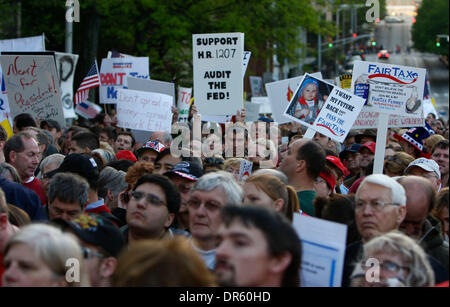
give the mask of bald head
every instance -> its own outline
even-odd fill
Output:
[[[422,236],[422,229],[428,214],[434,208],[435,190],[430,181],[425,178],[417,176],[407,176],[399,179],[398,181],[405,189],[407,200],[407,209],[406,216],[399,229],[409,236],[417,240]]]

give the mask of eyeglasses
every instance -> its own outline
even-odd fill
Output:
[[[146,201],[155,206],[162,206],[166,203],[157,196],[149,193],[149,194],[139,191],[133,191],[131,192],[131,196],[135,201],[139,201],[142,200],[145,196]]]
[[[390,202],[385,202],[378,200],[373,200],[369,202],[368,203],[360,200],[359,199],[356,203],[356,210],[362,210],[366,205],[367,203],[371,208],[372,210],[376,211],[380,211],[384,209],[387,205],[390,205],[399,206],[399,204]]]
[[[84,259],[91,259],[95,257],[101,258],[105,258],[106,256],[91,249],[86,247],[82,247],[82,251]]]
[[[219,203],[212,201],[201,202],[201,201],[194,199],[192,199],[187,202],[187,203],[190,208],[196,209],[200,208],[200,207],[203,203],[207,211],[214,211],[220,208],[222,206]]]
[[[380,262],[379,264],[380,268],[386,271],[388,271],[392,273],[400,273],[400,272],[402,269],[408,271],[411,269],[408,267],[399,265],[393,262],[387,261],[384,262]],[[373,268],[374,266],[365,265],[365,262],[361,263],[362,268],[366,270]]]

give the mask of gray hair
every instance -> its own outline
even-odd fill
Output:
[[[359,193],[361,189],[366,183],[370,183],[382,186],[391,190],[391,198],[392,202],[401,206],[406,206],[406,194],[405,190],[402,185],[392,178],[388,176],[381,174],[373,174],[366,177],[361,183],[355,195],[357,201],[359,197]]]
[[[57,153],[54,154],[50,155],[43,159],[40,165],[41,170],[42,169],[45,168],[50,165],[57,165],[58,168],[62,163],[65,157],[64,155]]]
[[[397,231],[393,231],[374,238],[364,245],[364,250],[365,256],[372,255],[382,252],[395,256],[399,256],[409,269],[409,273],[405,281],[407,287],[415,287],[434,286],[434,272],[423,249],[411,238]]]
[[[25,226],[19,231],[12,236],[6,245],[4,255],[7,255],[12,246],[20,243],[25,244],[31,248],[36,256],[45,263],[47,267],[51,270],[56,281],[66,276],[67,269],[66,264],[68,259],[76,259],[81,266],[80,271],[80,281],[70,282],[67,281],[69,286],[88,286],[87,276],[82,268],[83,262],[82,250],[76,238],[71,233],[64,233],[56,227],[45,224],[36,223]]]
[[[21,183],[21,179],[20,176],[15,168],[11,164],[5,162],[1,163],[0,164],[0,176],[5,176],[5,175],[8,171],[14,181],[15,182],[20,184]]]
[[[54,176],[51,180],[49,187],[48,193],[49,203],[50,205],[57,197],[61,202],[72,203],[79,203],[82,208],[85,206],[88,200],[89,188],[89,184],[86,179],[76,174],[67,172],[68,173],[59,173]]]
[[[106,195],[108,189],[112,191],[115,196],[116,196],[128,186],[128,184],[125,180],[126,173],[123,171],[117,170],[107,165],[99,174],[99,178],[97,183],[98,187],[98,193],[99,197],[104,198]]]
[[[221,188],[227,196],[226,205],[242,205],[243,191],[241,187],[230,173],[223,171],[218,171],[216,172],[209,173],[203,176],[196,182],[191,190],[191,194],[195,191],[211,191],[216,188]]]
[[[275,176],[279,178],[283,183],[287,185],[289,184],[288,179],[286,175],[280,171],[275,169],[258,169],[251,175],[259,175],[266,174]]]

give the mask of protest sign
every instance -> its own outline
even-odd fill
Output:
[[[340,287],[342,278],[345,253],[347,230],[347,225],[336,223],[294,213],[293,222],[293,226],[302,242],[302,246],[301,281],[301,287]]]
[[[8,53],[2,52],[0,59],[1,64],[4,75],[11,114],[12,118],[21,113],[29,113],[38,121],[45,119],[54,119],[63,127],[65,127],[65,122],[61,99],[61,94],[58,75],[56,69],[54,53],[49,52],[35,53]]]
[[[148,92],[125,89],[118,89],[117,94],[117,117],[118,121],[117,126],[124,128],[149,131],[164,131],[171,132],[172,114],[171,109],[173,97],[163,94]]]
[[[244,78],[248,65],[251,55],[251,52],[249,51],[244,51],[243,67],[242,76]]]
[[[254,97],[258,97],[265,96],[263,88],[263,82],[262,77],[255,76],[251,76],[249,77],[252,95]]]
[[[244,52],[243,48],[244,42],[244,33],[220,33],[218,34],[193,34],[193,41],[194,91],[195,103],[200,114],[205,115],[234,115],[242,108],[243,102],[243,79],[242,77]]]
[[[55,56],[57,68],[59,76],[63,109],[65,118],[75,118],[76,116],[74,111],[73,94],[73,84],[75,72],[76,67],[78,59],[78,55],[74,54],[55,52]]]
[[[341,88],[349,91],[351,90],[352,74],[344,74],[336,78],[336,85]]]
[[[240,164],[239,177],[238,177],[240,182],[242,182],[246,181],[247,178],[251,176],[252,172],[253,162],[245,159],[243,160],[242,160]]]
[[[190,88],[178,87],[178,92],[177,107],[179,112],[178,121],[181,122],[187,122],[188,120],[189,114],[190,104],[192,93],[192,88]]]
[[[355,129],[359,130],[366,129],[375,129],[380,126],[379,123],[379,117],[380,113],[366,110],[371,108],[363,107],[362,111],[360,112],[351,129],[353,130]],[[416,127],[422,127],[426,124],[424,118],[411,117],[405,116],[390,115],[388,121],[387,128],[393,128]]]
[[[100,79],[101,83],[100,90],[100,103],[109,104],[113,104],[117,103],[117,89],[127,88],[128,85],[127,81],[127,77],[132,77],[145,79],[149,79],[150,76],[149,71],[149,61],[148,57],[127,57],[123,58],[107,58],[102,60],[100,71]]]
[[[268,97],[252,97],[251,100],[252,103],[261,105],[260,106],[259,114],[272,114],[272,111],[269,99]]]
[[[303,79],[304,75],[292,78],[283,80],[269,83],[266,83],[265,86],[272,112],[272,116],[277,123],[282,124],[292,121],[291,118],[284,115],[284,112],[292,99],[295,91]],[[310,75],[321,80],[323,74],[319,73],[315,73]]]
[[[431,113],[435,115],[436,119],[440,118],[439,117],[439,113],[438,113],[432,100],[433,99],[425,99],[424,102],[424,112],[423,114],[425,119],[429,113]]]
[[[30,52],[34,52],[45,51],[45,37],[43,33],[42,35],[38,36],[29,37],[13,39],[0,40],[0,52],[25,51]],[[1,87],[0,98],[0,112],[9,119],[11,126],[13,123],[13,118],[11,117],[9,105],[8,98],[6,90],[6,86],[2,72],[1,65],[0,68]]]
[[[426,69],[395,65],[362,61],[355,61],[353,73],[351,92],[362,98],[366,99],[366,106],[372,108],[372,111],[403,116],[418,117],[423,117],[423,102],[426,73]]]
[[[7,113],[1,112],[0,113],[0,124],[5,130],[7,134],[7,139],[9,139],[13,134],[13,133],[9,119],[6,114]]]
[[[258,120],[260,112],[261,104],[247,101],[246,100],[245,105],[246,113],[245,122],[253,122]]]
[[[138,78],[132,77],[127,77],[128,83],[128,89],[132,90],[150,92],[164,94],[168,95],[172,97],[172,105],[175,105],[175,87],[174,83],[167,82],[155,80]]]

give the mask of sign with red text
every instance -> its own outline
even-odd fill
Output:
[[[127,77],[132,77],[145,79],[149,79],[150,76],[149,71],[149,57],[125,57],[123,58],[107,58],[102,60],[100,71],[100,79],[101,83],[100,90],[100,103],[109,104],[114,104],[118,103],[117,93],[118,89],[127,88],[128,84],[127,81]]]
[[[195,103],[200,114],[205,115],[235,115],[243,106],[243,83],[244,33],[220,33],[218,34],[193,34],[193,57],[194,91]]]
[[[118,89],[117,94],[117,111],[118,127],[148,131],[164,131],[171,132],[172,114],[171,110],[173,97],[163,94],[125,89]]]
[[[375,129],[379,127],[378,123],[379,121],[379,112],[368,111],[364,107],[358,116],[358,117],[355,121],[351,129],[354,130],[354,129],[358,130],[365,129]],[[421,127],[425,126],[425,118],[410,117],[404,116],[390,115],[387,128],[396,128],[417,127]]]
[[[178,87],[177,107],[179,111],[178,121],[181,122],[187,122],[188,120],[189,114],[190,104],[192,93],[192,88],[190,88]]]
[[[3,55],[6,53],[2,53],[0,60],[5,80],[6,87],[11,114],[12,118],[21,113],[29,113],[38,121],[45,119],[55,119],[63,128],[65,125],[64,114],[61,99],[61,92],[59,84],[59,80],[55,62],[54,54],[48,53],[41,55],[37,53],[32,54],[22,53]]]
[[[402,116],[415,117],[419,118],[423,117],[423,102],[426,74],[426,69],[411,67],[397,65],[360,61],[355,61],[353,71],[351,92],[360,97],[366,100],[365,110],[372,111]]]

